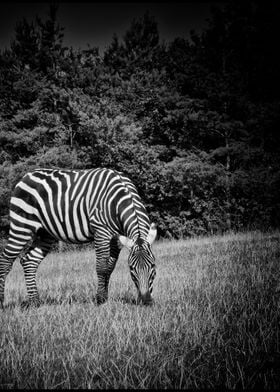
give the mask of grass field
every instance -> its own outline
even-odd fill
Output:
[[[154,250],[157,261],[157,274],[154,285],[155,304],[150,307],[135,305],[136,290],[129,274],[127,263],[127,250],[123,250],[110,282],[109,300],[105,305],[97,306],[95,300],[97,283],[94,252],[87,250],[64,253],[52,253],[42,263],[38,272],[38,287],[43,304],[39,308],[21,309],[20,304],[25,298],[26,292],[23,274],[20,264],[17,260],[6,282],[6,309],[0,312],[0,388],[172,388],[257,388],[279,389],[280,383],[280,232],[267,234],[257,233],[238,234],[216,237],[155,243]]]

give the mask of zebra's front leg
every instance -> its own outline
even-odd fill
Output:
[[[25,255],[25,256],[21,258],[20,262],[23,268],[25,279],[28,298],[20,305],[23,307],[28,307],[31,305],[35,306],[39,306],[40,305],[40,301],[37,287],[36,282],[36,276],[37,270],[41,260],[33,260],[28,257],[30,255]]]
[[[108,297],[108,292],[109,282],[111,274],[115,267],[120,251],[117,238],[113,236],[113,238],[96,238],[95,242],[96,258],[96,270],[98,279],[97,298],[97,304],[101,304],[107,301]]]

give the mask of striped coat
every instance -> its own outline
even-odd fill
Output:
[[[152,284],[155,274],[154,258],[150,246],[156,235],[156,229],[150,222],[145,208],[135,187],[129,179],[121,173],[110,169],[99,168],[87,170],[63,170],[39,169],[26,174],[16,186],[11,199],[10,208],[10,229],[8,242],[0,259],[0,303],[4,301],[4,293],[5,279],[12,266],[14,260],[20,253],[28,241],[33,241],[31,246],[27,253],[21,260],[23,266],[29,298],[32,302],[38,303],[38,293],[36,285],[36,272],[39,264],[49,251],[54,241],[58,240],[73,243],[87,243],[94,240],[97,261],[96,266],[98,279],[97,302],[101,303],[107,300],[109,278],[114,268],[122,245],[129,247],[130,252],[128,261],[132,277],[138,290],[139,298],[146,303],[151,303]]]

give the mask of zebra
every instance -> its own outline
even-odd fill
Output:
[[[27,293],[27,304],[39,306],[40,302],[36,281],[36,275],[39,264],[45,258],[54,242],[58,240],[75,244],[94,242],[96,257],[97,289],[96,302],[101,304],[107,301],[109,280],[123,245],[129,249],[128,262],[131,277],[136,286],[138,294],[137,303],[149,304],[153,303],[152,293],[154,280],[156,273],[155,258],[150,248],[157,235],[156,225],[150,222],[147,212],[134,184],[121,172],[107,168],[80,170],[54,169],[38,169],[28,172],[15,186],[10,203],[10,217],[9,238],[0,258],[0,305],[3,309],[5,285],[5,280],[16,258],[22,254],[20,261],[23,268]],[[29,242],[31,244],[27,251],[23,251]]]

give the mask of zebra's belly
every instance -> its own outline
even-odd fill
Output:
[[[62,235],[57,239],[64,241],[64,242],[73,243],[87,243],[92,242],[94,238],[93,235],[84,236],[78,235],[74,236],[70,236],[65,234],[63,235]]]

